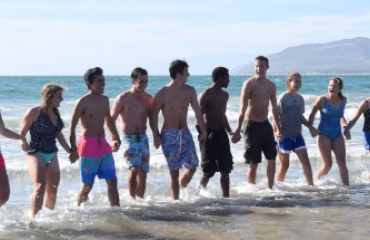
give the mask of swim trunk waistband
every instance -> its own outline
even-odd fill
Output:
[[[82,156],[92,158],[96,157],[100,158],[104,155],[106,155],[112,152],[110,146],[107,142],[105,138],[98,138],[83,136],[82,135],[79,139],[78,144],[78,148],[77,150],[79,155]]]
[[[262,128],[266,126],[269,126],[270,124],[268,120],[262,121],[264,122],[259,122],[248,120],[244,120],[243,123],[243,125],[246,125],[256,127]]]

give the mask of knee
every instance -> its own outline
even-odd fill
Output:
[[[330,170],[332,166],[332,162],[328,163],[324,163],[323,168],[324,169],[327,171],[329,171]]]
[[[46,189],[46,184],[44,182],[40,182],[36,184],[34,190],[37,194],[44,194]]]
[[[290,165],[289,162],[282,163],[281,161],[280,166],[281,171],[286,172],[288,171],[286,170],[288,170]]]
[[[112,189],[117,188],[117,180],[115,177],[114,179],[110,179],[106,181],[107,183],[107,185],[108,189]]]

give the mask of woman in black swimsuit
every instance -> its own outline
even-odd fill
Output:
[[[31,199],[31,217],[34,218],[37,213],[41,210],[42,204],[49,209],[53,209],[55,205],[58,185],[60,180],[60,174],[56,143],[56,139],[67,152],[70,153],[70,148],[66,141],[62,132],[64,125],[59,113],[58,108],[63,99],[62,96],[63,88],[54,84],[46,84],[43,88],[41,93],[42,99],[41,105],[33,107],[23,116],[20,129],[20,134],[24,136],[30,131],[31,138],[28,149],[22,148],[27,151],[26,160],[29,172],[34,185],[34,190]],[[47,194],[44,202],[45,190]]]
[[[354,126],[361,114],[363,114],[364,118],[363,133],[363,141],[365,149],[370,152],[370,98],[363,100],[358,107],[356,112],[355,114],[348,124],[348,126],[345,130],[349,135],[349,130]],[[369,180],[370,178],[370,172],[369,174]]]

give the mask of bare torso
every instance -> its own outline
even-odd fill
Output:
[[[86,95],[80,99],[80,103],[82,108],[82,113],[80,117],[81,136],[84,136],[100,138],[105,136],[104,131],[104,124],[105,116],[108,112],[109,115],[109,101],[107,97],[102,95],[97,97],[97,96]]]
[[[203,93],[200,99],[201,110],[203,114],[203,118],[207,127],[214,130],[217,130],[225,127],[226,123],[225,122],[226,118],[225,117],[227,102],[229,97],[227,92],[221,90],[217,91],[217,90],[211,88],[207,88]]]
[[[276,92],[274,84],[270,80],[266,79],[258,80],[254,77],[247,79],[249,80],[247,89],[249,89],[248,104],[245,114],[245,120],[260,122],[267,120],[268,114],[269,102],[272,96]]]
[[[146,131],[146,125],[150,110],[151,105],[153,100],[153,97],[145,92],[140,94],[134,94],[129,91],[122,93],[120,101],[122,101],[122,106],[120,114],[120,132],[126,134],[144,134]]]
[[[192,99],[192,93],[194,90],[193,88],[187,85],[185,85],[180,88],[176,88],[175,86],[167,86],[161,89],[159,93],[162,100],[162,104],[161,109],[164,119],[163,128],[170,129],[179,129],[187,127],[187,120],[188,108],[190,103]]]

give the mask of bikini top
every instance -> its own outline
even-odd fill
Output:
[[[363,132],[370,132],[370,111],[369,104],[368,100],[366,100],[368,109],[366,110],[368,111],[364,112],[363,117],[364,115],[364,119]]]
[[[40,114],[35,122],[31,125],[30,130],[31,139],[30,143],[31,153],[38,152],[47,153],[51,153],[59,151],[56,145],[56,141],[55,139],[57,135],[63,129],[63,123],[59,117],[55,126],[50,119],[45,117],[40,110]]]

